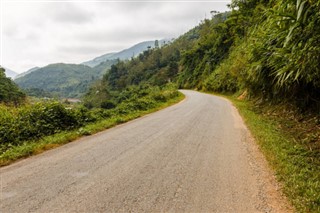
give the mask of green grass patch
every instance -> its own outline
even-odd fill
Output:
[[[320,154],[318,146],[308,144],[300,138],[305,134],[300,127],[301,120],[295,120],[292,116],[288,116],[287,111],[279,112],[279,108],[276,108],[270,105],[262,107],[253,104],[253,102],[238,100],[228,95],[228,97],[238,109],[244,120],[264,154],[276,173],[276,177],[283,185],[283,190],[298,212],[320,212]],[[317,128],[315,128],[312,135],[318,135]],[[290,131],[284,127],[290,124]]]
[[[0,154],[0,166],[7,165],[17,160],[41,153],[47,150],[57,147],[75,140],[79,138],[84,136],[91,135],[100,131],[113,127],[117,125],[134,119],[153,112],[160,110],[176,103],[184,99],[184,95],[180,91],[177,95],[169,99],[164,102],[156,102],[152,105],[145,107],[141,110],[130,110],[123,114],[119,110],[119,112],[116,111],[108,118],[97,121],[93,123],[86,124],[85,126],[73,130],[61,132],[48,136],[43,137],[39,139],[34,140],[26,141],[18,145],[12,145]]]

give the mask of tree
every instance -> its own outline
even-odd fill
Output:
[[[155,48],[159,48],[159,41],[157,40],[155,40],[155,45],[154,43],[155,47]]]
[[[18,105],[24,101],[26,96],[11,79],[6,77],[4,68],[0,67],[0,103],[11,104]]]

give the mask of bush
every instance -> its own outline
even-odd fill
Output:
[[[105,100],[107,101],[103,101],[101,104],[101,108],[106,109],[112,109],[116,107],[116,105],[113,101]]]
[[[36,139],[48,135],[67,130],[71,130],[82,126],[89,122],[97,120],[97,118],[94,118],[86,108],[82,107],[74,109],[70,109],[57,102],[52,102],[48,103],[38,103],[33,105],[16,108],[1,107],[0,126],[0,144],[8,144],[17,145],[24,141]]]

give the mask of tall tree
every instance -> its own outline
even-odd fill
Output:
[[[23,102],[26,96],[11,79],[6,77],[4,68],[0,67],[0,103],[11,104],[17,105]]]

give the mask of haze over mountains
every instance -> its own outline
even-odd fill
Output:
[[[5,67],[2,67],[5,69],[5,73],[7,77],[9,77],[13,79],[18,75],[18,73]]]
[[[113,53],[108,53],[101,56],[97,57],[92,60],[81,63],[91,67],[95,67],[96,66],[102,62],[109,60],[119,59],[120,60],[126,60],[132,58],[130,57],[135,57],[137,56],[145,50],[147,50],[149,46],[149,48],[154,48],[155,46],[155,41],[146,41],[139,43],[127,49],[123,50],[119,52]],[[163,39],[158,41],[159,47],[160,47],[170,42],[172,40],[168,39]]]
[[[118,60],[127,60],[138,55],[149,48],[154,48],[156,44],[160,47],[170,42],[172,40],[166,39],[156,41],[145,41],[137,44],[127,49],[114,53],[108,53],[85,62],[81,64],[67,64],[63,63],[51,64],[41,68],[36,67],[16,76],[15,81],[19,86],[27,91],[40,91],[52,93],[60,97],[73,98],[79,98],[85,93],[91,84],[103,76],[104,73],[114,64],[118,62]]]

